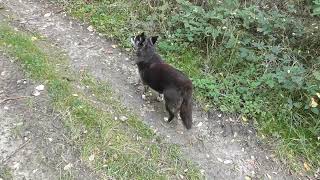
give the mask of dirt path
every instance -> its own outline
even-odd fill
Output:
[[[88,179],[97,179],[80,160],[80,155],[69,138],[69,134],[65,130],[63,123],[60,119],[61,115],[55,112],[49,105],[49,98],[46,92],[42,91],[40,95],[36,97],[31,95],[37,85],[25,77],[18,65],[10,59],[3,55],[0,50],[0,122],[1,126],[0,131],[0,178],[9,179],[65,179],[73,178],[77,179],[81,178]],[[11,100],[5,101],[2,100],[12,98]]]
[[[73,71],[80,71],[85,70],[99,80],[108,82],[116,93],[120,96],[123,103],[125,105],[134,111],[148,124],[156,131],[160,134],[165,137],[168,142],[179,144],[186,156],[199,165],[208,179],[247,179],[250,177],[254,179],[297,179],[288,173],[273,157],[272,153],[267,151],[265,147],[261,147],[252,127],[245,127],[241,125],[238,118],[227,116],[217,111],[203,112],[196,108],[194,114],[194,127],[190,132],[186,132],[180,122],[169,124],[163,121],[165,115],[162,103],[143,101],[136,85],[138,78],[137,69],[128,55],[117,49],[112,48],[112,42],[100,37],[97,33],[87,30],[87,26],[72,19],[65,14],[60,8],[43,1],[35,0],[1,0],[5,8],[16,14],[16,21],[20,26],[29,30],[37,32],[49,38],[61,48],[65,50],[66,53],[70,58]],[[189,139],[193,139],[193,145],[189,144]]]

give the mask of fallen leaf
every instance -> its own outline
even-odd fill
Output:
[[[310,106],[314,108],[318,106],[318,104],[313,96],[311,99]]]
[[[31,38],[32,41],[36,41],[38,38],[34,36],[32,37]]]
[[[308,163],[306,162],[304,162],[304,167],[306,171],[310,171],[311,169]]]
[[[249,120],[244,116],[240,117],[242,118],[242,121],[247,122]]]
[[[94,29],[92,25],[91,25],[87,27],[87,30],[91,32],[95,30]]]

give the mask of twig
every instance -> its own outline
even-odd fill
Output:
[[[29,143],[31,139],[28,139],[26,142],[19,146],[19,148],[18,148],[12,153],[3,160],[2,159],[2,164],[4,164],[11,158],[19,151]]]
[[[25,98],[31,97],[29,96],[19,96],[17,97],[12,97],[6,98],[2,100],[0,100],[0,104],[1,104],[7,101],[20,99]]]

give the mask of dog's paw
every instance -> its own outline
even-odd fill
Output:
[[[146,100],[146,96],[147,95],[143,94],[141,96],[143,100]]]
[[[164,121],[167,122],[168,122],[168,117],[164,117]]]
[[[159,103],[160,102],[164,101],[164,95],[163,94],[159,94],[156,99]]]

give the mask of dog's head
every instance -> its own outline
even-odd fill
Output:
[[[138,56],[143,57],[149,56],[153,54],[155,50],[155,46],[154,46],[157,40],[158,36],[146,37],[144,32],[136,36],[131,37],[131,42],[136,51]]]

